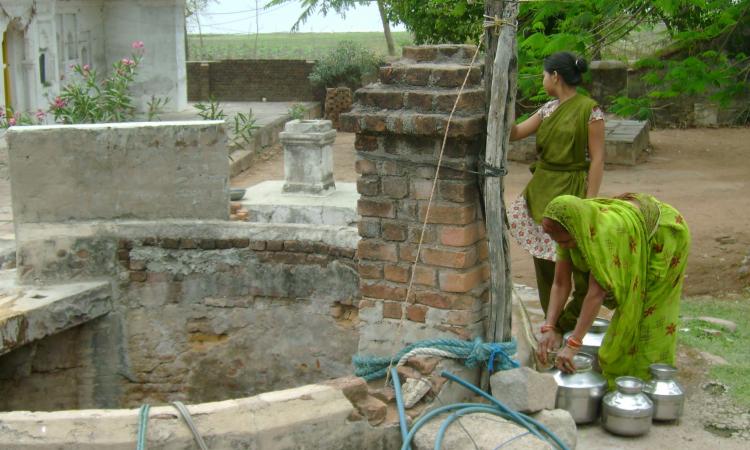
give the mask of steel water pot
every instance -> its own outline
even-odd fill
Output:
[[[669,364],[653,364],[648,368],[652,376],[652,380],[646,383],[643,390],[653,402],[654,406],[653,420],[669,421],[678,419],[682,415],[685,396],[682,386],[673,379],[677,369]]]
[[[601,401],[607,390],[607,381],[603,376],[593,370],[593,356],[583,353],[579,353],[572,358],[577,371],[569,375],[555,368],[551,371],[558,386],[556,401],[556,408],[568,410],[577,424],[581,424],[593,422],[599,417]]]
[[[602,318],[596,318],[586,334],[582,340],[582,348],[579,350],[593,356],[593,369],[598,372],[601,372],[598,357],[598,353],[607,330],[610,324],[609,320]],[[565,342],[572,333],[572,332],[565,333],[563,342]]]
[[[611,433],[626,436],[636,436],[644,434],[650,430],[654,409],[654,405],[647,395],[642,392],[644,385],[642,380],[636,377],[624,376],[615,380],[617,390],[606,394],[602,401],[602,423],[605,429]]]

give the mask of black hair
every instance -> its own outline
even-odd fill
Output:
[[[562,77],[567,85],[576,86],[582,83],[582,74],[586,72],[588,68],[588,64],[584,58],[576,56],[569,52],[557,52],[544,59],[543,64],[544,70],[548,73],[556,72]]]

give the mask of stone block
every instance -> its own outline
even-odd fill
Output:
[[[531,416],[534,419],[544,425],[559,437],[566,445],[569,449],[575,449],[577,445],[577,426],[572,416],[568,411],[560,409],[554,409],[550,410],[543,410]]]
[[[512,444],[506,447],[516,450],[547,450],[551,448],[549,444],[528,433],[526,429],[512,422],[495,415],[487,413],[477,413],[460,417],[460,426],[454,422],[453,426],[449,427],[444,436],[441,449],[446,450],[487,449],[497,449],[512,440]],[[417,450],[435,449],[436,438],[441,424],[447,418],[448,413],[438,416],[424,425],[415,435],[412,447]]]
[[[409,409],[416,405],[431,389],[431,384],[427,379],[421,378],[409,378],[402,384],[402,389],[404,408]]]
[[[529,367],[522,367],[496,373],[491,376],[490,381],[493,396],[514,410],[526,413],[531,413],[546,409],[554,409],[557,395],[557,385],[552,375],[547,373],[539,373]]]
[[[335,189],[333,174],[333,156],[332,145],[335,139],[336,133],[329,120],[291,120],[285,126],[284,131],[279,134],[279,138],[284,148],[284,167],[285,181],[282,192],[289,193],[302,193],[314,195],[324,195]]]
[[[225,145],[226,137],[222,121],[207,122],[162,122],[14,127],[8,131],[8,163],[10,168],[13,215],[16,224],[31,223],[128,219],[133,220],[190,219],[212,219],[227,220],[229,216],[229,166],[227,162]]]

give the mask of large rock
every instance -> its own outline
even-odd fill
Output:
[[[496,373],[490,379],[493,396],[511,409],[527,413],[531,413],[546,409],[554,409],[556,400],[557,385],[552,375],[539,373],[528,367],[523,367]]]
[[[452,423],[445,433],[440,449],[445,450],[458,450],[495,449],[513,440],[511,445],[505,447],[517,450],[546,450],[552,448],[549,444],[528,433],[528,430],[498,416],[487,413],[477,413],[464,416]],[[435,418],[419,429],[412,442],[412,450],[430,450],[434,448],[440,426],[449,415],[446,413]]]
[[[577,426],[572,416],[568,411],[561,409],[556,409],[552,410],[543,410],[535,414],[531,417],[545,426],[552,432],[556,434],[571,450],[575,449],[577,444]]]

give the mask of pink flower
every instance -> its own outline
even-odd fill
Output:
[[[0,118],[6,117],[5,116],[5,111],[3,107],[0,107]]]
[[[144,48],[145,46],[144,42],[139,40],[132,42],[131,47],[136,50],[139,50]]]
[[[135,61],[129,58],[123,58],[121,61],[122,64],[126,66],[131,66],[135,64]]]
[[[41,122],[41,121],[45,120],[46,116],[46,112],[40,109],[39,108],[35,114],[35,118],[36,116],[37,120]]]
[[[66,102],[59,96],[54,99],[54,103],[53,107],[57,109],[62,108],[66,106]]]
[[[8,125],[11,126],[15,126],[17,122],[16,123],[16,119],[11,117],[11,118],[8,119]]]
[[[89,72],[91,70],[91,66],[88,64],[84,64],[82,68],[83,71],[85,72]]]

